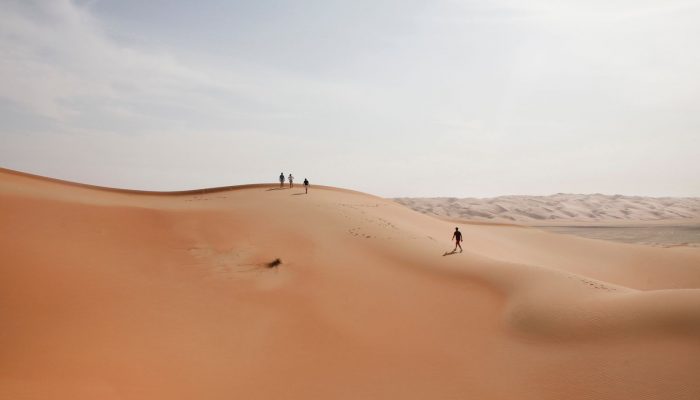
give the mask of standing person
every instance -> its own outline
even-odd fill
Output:
[[[283,187],[285,181],[285,178],[283,173],[280,173],[279,179],[280,183],[280,188],[284,188]]]
[[[464,240],[462,238],[462,234],[458,229],[460,228],[456,227],[452,239],[455,240],[455,247],[452,253],[456,252],[458,246],[460,250],[460,254],[463,251],[460,243]]]
[[[290,173],[288,177],[290,189],[293,188],[293,179],[294,179],[292,174]]]
[[[305,188],[305,193],[308,194],[308,191],[309,183],[308,179],[305,178],[303,183]]]

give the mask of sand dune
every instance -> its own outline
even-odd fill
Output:
[[[578,194],[558,194],[549,196],[503,196],[492,198],[399,198],[394,200],[400,203],[423,213],[446,217],[490,221],[506,221],[533,224],[550,224],[558,222],[577,223],[673,222],[689,222],[700,223],[700,198],[647,197],[597,194],[590,195]]]
[[[167,194],[108,190],[0,170],[0,252],[0,398],[14,399],[560,399],[700,399],[700,248],[656,248],[584,239],[515,226],[463,224],[465,253],[444,256],[455,225],[414,211],[389,200],[346,190],[313,187],[307,196],[301,189],[279,189],[270,184]]]

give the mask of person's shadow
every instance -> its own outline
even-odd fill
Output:
[[[456,250],[452,250],[454,251],[446,252],[442,255],[445,256],[447,256],[452,255],[457,253],[457,251]]]

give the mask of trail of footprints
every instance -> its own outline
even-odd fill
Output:
[[[587,279],[577,275],[566,275],[570,279],[575,279],[588,286],[595,289],[609,291],[616,291],[619,289],[606,285],[599,281]]]
[[[199,196],[195,196],[190,199],[186,199],[184,200],[188,202],[197,201],[205,201],[217,199],[225,199],[228,197],[224,196],[218,196],[214,197],[210,196],[204,197]]]
[[[368,239],[373,237],[372,236],[361,232],[361,227],[356,227],[348,230],[348,231],[352,236],[359,237],[363,237]]]
[[[338,206],[349,208],[360,213],[361,217],[361,221],[371,225],[378,226],[390,231],[393,230],[398,231],[397,226],[385,218],[379,217],[374,218],[367,216],[367,212],[361,208],[376,208],[382,206],[381,204],[350,204],[342,203]],[[374,236],[365,231],[362,226],[359,226],[348,229],[348,233],[353,236],[356,237],[368,239],[372,238],[389,239],[394,238],[390,235]],[[349,219],[352,218],[350,215],[343,213],[344,217]]]

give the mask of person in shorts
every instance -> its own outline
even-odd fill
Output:
[[[456,252],[456,251],[459,246],[460,252],[460,253],[463,251],[460,243],[463,241],[462,237],[462,233],[460,232],[458,227],[456,227],[452,239],[455,240],[455,247],[452,253]]]

